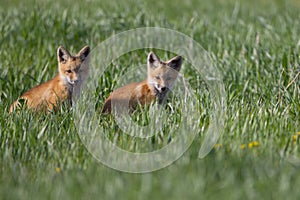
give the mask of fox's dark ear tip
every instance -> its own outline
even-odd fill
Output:
[[[59,45],[57,49],[59,50],[64,49],[66,49],[63,47],[65,46]]]
[[[64,54],[64,52],[67,50],[61,45],[59,45],[57,51],[58,56],[59,55]]]
[[[149,52],[148,57],[148,61],[153,62],[154,60],[153,56],[154,58],[154,54],[151,50],[151,52]]]
[[[150,51],[148,54],[148,59],[152,58],[155,54],[153,53],[155,52]]]
[[[91,46],[87,45],[82,48],[82,49],[90,51],[90,47]]]
[[[80,55],[84,55],[82,56],[86,57],[90,54],[90,50],[91,51],[89,46],[87,45],[83,47],[78,54]]]
[[[91,51],[91,49],[88,45],[85,47],[89,53]]]
[[[184,60],[182,56],[179,55],[179,56],[174,57],[172,60],[181,64],[183,61]]]
[[[183,57],[179,55],[175,57],[177,60],[183,60]]]
[[[150,51],[148,55],[148,61],[150,61],[150,63],[154,62],[155,61],[159,61],[160,59],[159,58],[154,52]]]

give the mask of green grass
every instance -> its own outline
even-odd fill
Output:
[[[60,3],[44,1],[1,1],[0,6],[0,184],[0,199],[152,199],[299,199],[300,167],[299,138],[293,138],[294,134],[300,131],[300,77],[296,77],[300,70],[300,4],[297,0],[227,1],[220,0],[210,1],[129,1],[64,1]],[[55,115],[35,115],[24,110],[19,113],[8,114],[8,107],[21,94],[30,88],[53,77],[57,72],[56,50],[59,45],[63,45],[74,53],[88,43],[93,49],[102,41],[114,34],[134,28],[152,26],[171,28],[184,33],[193,38],[206,49],[222,74],[227,96],[227,109],[225,123],[225,133],[218,139],[218,146],[203,159],[198,159],[198,152],[205,135],[211,108],[208,92],[200,76],[186,62],[182,72],[195,91],[201,108],[199,131],[192,145],[184,155],[170,166],[155,172],[143,174],[132,174],[119,172],[98,163],[88,152],[78,136],[72,112],[63,111]],[[123,67],[145,63],[148,48],[125,55],[113,63],[103,77],[99,77],[99,87],[96,92],[99,97],[98,107],[102,106],[104,100],[116,85],[119,77],[126,71]],[[114,134],[119,134],[118,145],[131,150],[132,139],[121,134],[112,117],[99,116],[99,121],[108,127],[108,134],[113,138]],[[157,51],[164,60],[172,54]],[[155,146],[160,140],[156,138],[148,144]],[[258,141],[258,146],[249,147],[254,141]],[[176,114],[170,120],[179,120]]]

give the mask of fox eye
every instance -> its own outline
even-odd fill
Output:
[[[155,76],[155,79],[159,80],[161,78],[159,76]]]
[[[70,73],[73,72],[69,69],[70,70],[66,70],[66,73]]]

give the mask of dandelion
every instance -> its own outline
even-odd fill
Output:
[[[296,141],[298,136],[297,135],[293,135],[293,141]]]
[[[222,147],[222,144],[215,144],[214,147],[214,149],[218,149]]]
[[[259,146],[259,142],[258,141],[254,141],[252,142],[251,142],[247,144],[242,144],[240,145],[240,149],[245,149],[246,147],[250,148],[257,147]]]
[[[300,134],[300,132],[298,132],[294,134],[293,137],[293,141],[295,142]]]
[[[55,169],[56,173],[60,173],[61,172],[61,168],[60,167],[56,167]]]
[[[252,142],[251,141],[248,145],[249,149],[250,148],[259,146],[259,143],[256,141]]]
[[[260,144],[256,141],[253,142],[254,147],[260,146],[258,145]]]

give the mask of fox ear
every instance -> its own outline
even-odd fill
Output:
[[[59,63],[62,63],[60,62],[64,63],[69,59],[70,55],[70,54],[63,46],[59,46],[57,52],[57,58]]]
[[[158,56],[152,52],[151,51],[148,55],[148,57],[147,62],[149,67],[156,68],[159,66],[160,60]]]
[[[82,62],[83,61],[88,57],[88,56],[90,52],[90,47],[88,46],[83,47],[81,50],[80,50],[78,54]]]
[[[182,63],[182,59],[183,60],[181,56],[177,56],[173,58],[167,62],[167,65],[176,70],[176,71],[180,71]]]

